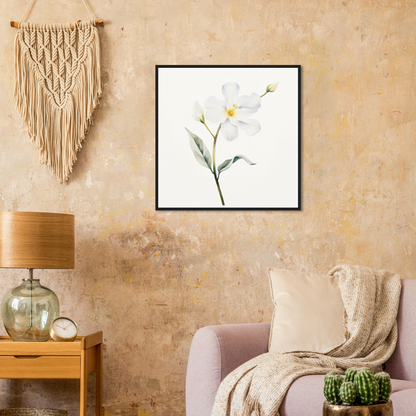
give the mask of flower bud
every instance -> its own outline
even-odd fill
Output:
[[[205,122],[205,119],[203,107],[196,101],[195,102],[193,106],[193,112],[192,116],[195,120],[200,122],[203,123]]]
[[[276,89],[279,83],[280,82],[276,82],[278,83],[270,84],[266,87],[266,92],[275,92]]]

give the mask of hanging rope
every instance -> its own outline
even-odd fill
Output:
[[[27,6],[23,16],[20,21],[19,24],[20,25],[27,17],[27,15],[32,5],[34,4],[35,0],[30,0]],[[92,12],[88,6],[85,0],[82,0],[83,3],[92,21],[96,19],[95,18]]]

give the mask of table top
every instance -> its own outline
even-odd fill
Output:
[[[56,342],[51,339],[46,342],[13,342],[9,336],[0,336],[0,355],[34,355],[38,356],[43,355],[81,355],[81,350],[86,350],[102,343],[103,339],[103,333],[101,331],[95,333],[83,336],[77,336],[76,340],[72,342]]]

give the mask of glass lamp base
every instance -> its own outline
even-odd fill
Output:
[[[53,320],[59,316],[60,309],[58,299],[54,292],[45,287],[41,286],[38,279],[24,279],[21,285],[13,289],[7,293],[2,302],[2,316],[4,325],[7,332],[13,341],[26,342],[44,342],[49,340],[50,336],[50,327]]]

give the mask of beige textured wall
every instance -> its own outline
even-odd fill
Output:
[[[61,300],[62,312],[76,319],[83,334],[102,329],[105,335],[105,413],[143,416],[184,415],[184,387],[187,356],[193,333],[202,325],[269,321],[271,310],[266,273],[267,266],[324,272],[340,262],[392,269],[405,278],[415,277],[415,219],[416,99],[415,94],[416,2],[393,0],[307,0],[277,1],[255,0],[90,0],[90,4],[106,25],[100,28],[104,95],[92,129],[76,163],[70,182],[61,186],[38,161],[37,152],[21,126],[13,101],[13,40],[15,32],[7,23],[22,16],[26,0],[1,0],[0,51],[0,209],[66,212],[76,214],[76,269],[72,271],[36,271],[36,276],[56,291]],[[302,64],[303,212],[154,212],[154,64]],[[0,405],[46,405],[70,409],[76,415],[78,395],[76,382],[3,381],[0,387]],[[86,17],[81,1],[38,0],[29,20],[68,21]],[[17,270],[0,270],[1,296],[26,274]]]

